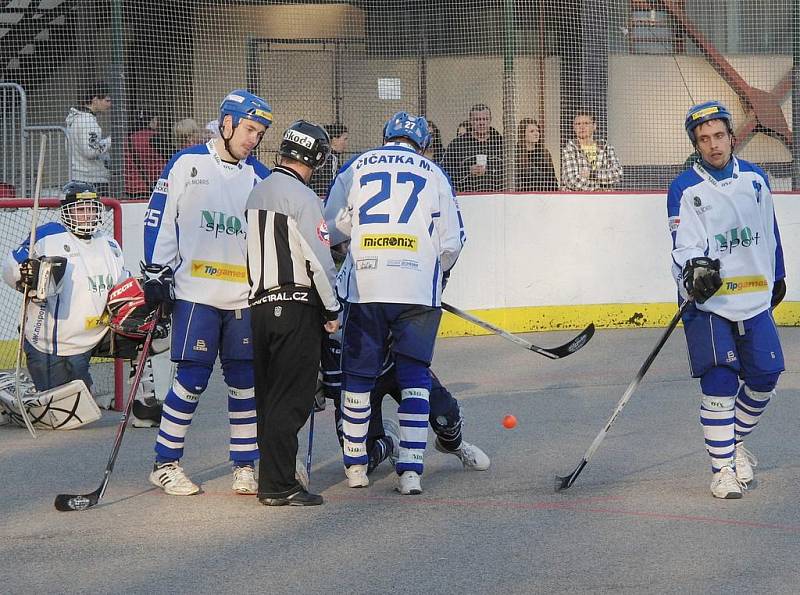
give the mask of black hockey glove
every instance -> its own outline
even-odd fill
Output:
[[[451,270],[449,270],[442,273],[442,291],[443,293],[445,289],[450,277]]]
[[[23,287],[27,286],[30,289],[36,289],[39,280],[40,260],[28,258],[21,263],[19,267],[20,275],[20,279],[17,285],[18,291],[23,291]]]
[[[771,302],[771,307],[774,308],[779,305],[784,298],[786,293],[786,285],[784,279],[776,280],[773,288]]]
[[[684,286],[689,295],[694,298],[695,302],[702,304],[707,300],[722,286],[722,282],[720,274],[720,260],[706,257],[699,257],[688,260],[683,269],[683,280]]]
[[[175,300],[174,287],[174,277],[172,269],[168,266],[140,263],[141,270],[143,278],[143,288],[145,300],[150,307],[157,307],[160,303],[162,306],[162,315],[166,315],[170,313]]]

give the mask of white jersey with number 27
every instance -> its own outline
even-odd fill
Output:
[[[402,144],[389,143],[381,147],[365,152],[352,160],[340,170],[329,192],[324,211],[331,237],[331,246],[350,240],[349,252],[337,278],[337,288],[340,298],[353,303],[402,303],[441,306],[442,275],[455,264],[466,238],[459,209],[450,180],[439,166]]]

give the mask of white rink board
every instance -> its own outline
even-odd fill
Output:
[[[670,239],[667,226],[666,195],[654,193],[640,194],[611,193],[581,194],[554,194],[466,195],[459,198],[468,240],[447,287],[447,299],[465,309],[482,309],[533,306],[671,302],[676,298],[670,271]],[[787,301],[800,300],[800,284],[791,282],[800,254],[800,194],[777,194],[775,198],[787,270]],[[135,273],[143,254],[142,225],[146,203],[123,203],[123,246],[126,264]]]

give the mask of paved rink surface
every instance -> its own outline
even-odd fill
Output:
[[[759,457],[755,485],[741,500],[721,501],[709,495],[710,467],[698,419],[699,389],[688,377],[682,329],[676,331],[576,484],[564,493],[554,493],[554,475],[570,473],[604,424],[662,331],[657,329],[599,331],[585,349],[561,361],[551,361],[495,336],[445,339],[438,343],[434,369],[462,402],[468,440],[481,446],[493,459],[487,472],[464,472],[457,458],[428,449],[422,496],[400,496],[387,466],[378,468],[368,489],[347,489],[337,448],[331,407],[317,416],[311,488],[324,494],[325,505],[313,508],[268,508],[230,491],[223,384],[218,371],[195,416],[183,465],[205,493],[186,498],[165,496],[147,483],[156,429],[128,429],[106,496],[99,506],[84,512],[58,513],[52,506],[58,492],[87,493],[98,488],[120,416],[109,412],[93,426],[72,432],[42,432],[34,442],[23,429],[0,427],[0,539],[0,590],[4,593],[492,593],[800,593],[800,439],[799,329],[781,328],[789,370],[747,446]],[[562,343],[574,332],[526,334],[533,343],[547,347]],[[500,419],[509,412],[520,420],[515,430],[504,430]],[[304,457],[307,432],[302,432],[301,451]]]

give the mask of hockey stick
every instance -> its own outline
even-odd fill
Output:
[[[310,416],[309,428],[308,447],[306,461],[306,470],[308,477],[309,485],[310,485],[312,454],[313,434],[314,430],[315,408],[316,407],[312,406],[311,417]]]
[[[20,390],[20,377],[24,344],[25,327],[27,320],[27,309],[29,302],[29,288],[27,284],[23,284],[23,298],[19,318],[19,338],[15,368],[15,394],[20,413],[26,427],[33,438],[37,436],[23,402]],[[36,226],[38,217],[39,203],[41,192],[46,143],[47,138],[43,133],[40,137],[40,151],[37,169],[37,174],[31,220],[31,229],[29,242],[28,259],[35,258],[34,249],[36,238]]]
[[[654,348],[650,353],[618,403],[613,413],[601,431],[594,440],[575,469],[567,477],[555,476],[555,491],[560,491],[571,487],[583,469],[588,463],[627,402],[640,383],[680,320],[681,316],[690,302],[686,300],[681,306],[672,319]]]
[[[527,349],[551,359],[559,359],[568,356],[582,348],[592,337],[595,331],[594,323],[590,323],[585,329],[570,341],[560,346],[550,349],[539,347],[530,343],[524,339],[508,332],[503,329],[476,317],[447,303],[442,302],[442,308],[447,311],[459,317],[496,334]]]
[[[157,326],[155,323],[146,336],[137,364],[137,368],[123,412],[122,418],[118,426],[114,444],[106,466],[103,479],[98,489],[91,493],[83,495],[77,494],[60,494],[56,496],[54,504],[57,511],[65,511],[84,510],[96,505],[104,495],[121,445],[123,436],[132,410],[132,405],[145,367],[144,364],[149,354],[153,338]],[[154,315],[155,322],[161,320],[161,306],[159,306]]]

